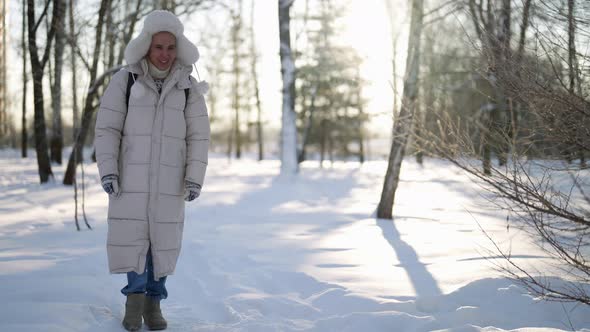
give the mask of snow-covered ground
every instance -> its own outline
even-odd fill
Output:
[[[493,263],[502,263],[475,221],[479,222],[489,234],[521,264],[538,266],[548,259],[525,233],[514,227],[507,228],[505,212],[494,210],[480,194],[481,190],[457,169],[442,160],[427,160],[422,168],[410,159],[405,162],[394,209],[394,221],[374,219],[374,211],[379,198],[386,162],[326,164],[323,169],[313,162],[305,164],[296,178],[278,178],[279,164],[275,161],[232,161],[219,157],[212,157],[201,199],[187,206],[183,247],[176,273],[168,279],[169,298],[162,304],[171,331],[502,331],[590,331],[590,308],[581,305],[550,303],[535,298],[496,271]],[[21,160],[15,151],[0,151],[0,331],[121,331],[124,298],[119,292],[126,282],[125,275],[108,275],[105,249],[107,196],[101,191],[95,164],[86,164],[86,213],[94,230],[75,231],[73,189],[61,186],[63,167],[54,167],[57,183],[39,186],[35,158]]]

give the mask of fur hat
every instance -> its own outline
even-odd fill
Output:
[[[154,10],[146,16],[141,33],[137,37],[130,41],[126,47],[124,55],[125,59],[128,64],[134,64],[140,61],[148,53],[152,40],[152,36],[157,33],[164,31],[172,33],[176,37],[177,51],[176,61],[180,62],[181,64],[190,66],[196,62],[199,58],[199,53],[197,47],[186,38],[183,33],[184,29],[183,25],[179,19],[171,12],[163,10]]]

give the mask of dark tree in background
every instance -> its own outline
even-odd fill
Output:
[[[52,121],[52,132],[50,142],[51,160],[58,164],[62,164],[62,152],[64,140],[63,136],[62,119],[62,83],[63,61],[65,46],[65,38],[66,34],[65,25],[66,0],[53,0],[54,11],[56,16],[54,19],[55,30],[54,65],[54,76],[53,83],[51,87],[52,107],[53,112]]]
[[[22,61],[23,68],[22,69],[22,104],[21,127],[21,158],[27,158],[28,142],[28,134],[26,117],[27,103],[27,87],[28,83],[27,66],[27,33],[26,35],[27,28],[26,26],[27,22],[26,18],[27,14],[27,0],[22,0],[22,15],[21,46],[23,58]]]
[[[37,32],[41,22],[47,13],[51,1],[47,0],[43,11],[38,19],[35,16],[35,0],[28,0],[27,5],[28,35],[30,60],[33,77],[34,107],[34,130],[38,169],[41,183],[45,183],[53,176],[48,153],[48,149],[44,111],[43,84],[44,68],[49,58],[52,41],[55,34],[56,26],[53,21],[46,35],[45,44],[45,50],[41,58],[39,56],[37,42]],[[53,16],[52,21],[59,20],[60,9],[58,4],[53,6]]]
[[[80,162],[77,157],[77,152],[82,149],[87,136],[95,108],[95,99],[97,95],[99,82],[96,81],[99,60],[103,37],[102,32],[106,10],[110,6],[111,0],[101,0],[100,8],[98,13],[99,17],[96,29],[95,44],[92,65],[90,69],[90,86],[86,97],[82,115],[81,126],[77,134],[73,149],[69,159],[67,168],[64,177],[63,184],[68,185],[74,184],[77,162]],[[103,76],[101,80],[105,80]]]

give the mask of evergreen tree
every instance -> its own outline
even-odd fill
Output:
[[[362,98],[362,82],[358,76],[361,59],[352,47],[338,44],[338,21],[344,14],[345,7],[339,7],[330,0],[319,0],[312,4],[317,15],[306,16],[305,37],[301,42],[306,51],[297,58],[298,78],[296,87],[299,100],[297,104],[298,126],[301,143],[299,154],[299,162],[304,161],[309,150],[319,151],[322,162],[328,154],[331,161],[336,156],[347,157],[353,154],[358,155],[362,147],[360,139],[363,125],[368,117],[361,112],[365,102]]]

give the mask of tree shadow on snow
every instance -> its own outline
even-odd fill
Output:
[[[380,228],[384,237],[388,242],[396,254],[401,266],[405,269],[408,276],[415,290],[417,297],[430,297],[443,295],[437,282],[433,276],[427,269],[425,264],[421,262],[415,250],[407,243],[401,239],[400,234],[395,225],[395,221],[383,219],[377,219],[377,224]]]

